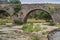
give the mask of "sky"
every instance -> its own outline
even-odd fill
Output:
[[[60,4],[60,0],[20,0],[22,4],[26,4],[25,3],[27,4],[36,3],[55,3]]]

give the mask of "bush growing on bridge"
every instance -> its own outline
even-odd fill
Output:
[[[18,4],[14,6],[15,13],[19,12],[21,10],[21,6],[22,5]]]
[[[19,12],[21,8],[21,4],[20,0],[9,0],[10,5],[11,4],[15,4],[13,8],[14,8],[15,12],[15,13]]]

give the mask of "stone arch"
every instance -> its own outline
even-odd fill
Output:
[[[0,10],[0,19],[2,19],[2,21],[1,22],[4,22],[3,19],[5,19],[6,24],[8,21],[11,20],[11,23],[13,23],[12,17],[9,12],[7,12],[6,10]],[[7,20],[6,20],[7,19]],[[9,20],[8,19],[9,19]],[[7,20],[8,20],[8,21]]]
[[[27,21],[27,18],[31,12],[35,11],[36,10],[41,10],[47,13],[51,16],[51,17],[53,21],[53,18],[51,14],[49,14],[51,13],[47,11],[42,9],[32,9],[34,10],[30,10],[26,15],[24,18],[24,23],[28,22]]]
[[[10,13],[8,11],[4,10],[0,10],[0,13],[6,12],[9,17],[10,15]]]

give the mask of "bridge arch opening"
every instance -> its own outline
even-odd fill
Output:
[[[10,14],[4,10],[0,10],[0,18],[6,17],[10,16]]]
[[[29,11],[25,17],[24,20],[24,22],[28,22],[28,18],[32,17],[33,15],[33,18],[39,19],[43,19],[44,20],[45,19],[47,21],[53,21],[53,19],[49,12],[46,11],[41,9],[34,9],[30,11]],[[35,13],[34,14],[34,12],[35,12]],[[41,16],[42,16],[42,17],[41,18]],[[37,19],[37,21],[38,21],[38,20]]]
[[[12,22],[12,18],[9,13],[5,10],[0,10],[0,25],[4,25],[4,24]]]

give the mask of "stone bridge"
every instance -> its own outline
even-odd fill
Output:
[[[0,4],[0,10],[7,12],[11,15],[14,13],[13,5],[11,4]]]
[[[27,20],[28,15],[29,17],[30,12],[34,11],[35,10],[42,10],[50,14],[52,18],[55,23],[60,23],[60,4],[22,4],[22,9],[21,7],[22,10],[21,11],[22,15],[20,17],[22,21],[23,19],[23,22],[26,22]]]
[[[0,4],[0,10],[3,10],[9,13],[13,20],[18,20],[23,22],[27,22],[27,17],[29,16],[30,12],[34,11],[34,10],[41,10],[44,11],[50,14],[53,20],[55,23],[60,23],[60,4],[22,4],[21,10],[19,12],[18,11],[16,15],[13,15],[15,11],[14,11],[14,8],[13,7],[14,7],[14,5],[16,5],[16,4]],[[17,16],[16,16],[17,15]]]

